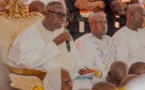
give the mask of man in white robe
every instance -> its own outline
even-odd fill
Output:
[[[128,64],[129,66],[134,63],[139,61],[141,62],[145,62],[145,35],[141,35],[145,32],[141,30],[138,29],[141,28],[144,21],[144,10],[142,6],[138,4],[133,4],[129,6],[127,10],[127,15],[126,13],[127,20],[126,25],[114,34],[113,38],[117,43],[118,50],[117,51],[117,60],[122,60]]]
[[[75,44],[82,58],[85,62],[87,67],[92,68],[96,68],[102,71],[103,75],[102,78],[95,78],[94,77],[93,82],[106,81],[105,79],[110,66],[116,59],[116,47],[114,42],[111,37],[110,37],[106,35],[107,31],[107,21],[104,13],[100,12],[99,12],[91,15],[89,19],[90,29],[91,27],[91,33],[86,34],[79,38],[75,41]]]
[[[15,40],[9,52],[8,59],[8,64],[12,66],[22,68],[29,69],[42,70],[48,72],[52,69],[56,67],[61,67],[67,69],[72,76],[78,76],[78,72],[81,73],[86,70],[81,69],[84,65],[74,44],[71,37],[69,33],[65,32],[64,33],[64,29],[58,29],[60,28],[64,25],[66,18],[66,11],[63,5],[60,3],[56,1],[53,1],[48,4],[46,9],[47,11],[45,14],[45,18],[42,22],[38,22],[26,29],[21,32]],[[66,41],[70,41],[71,51],[69,52],[66,47]]]

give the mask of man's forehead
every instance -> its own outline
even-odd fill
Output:
[[[57,12],[64,12],[65,14],[66,10],[63,6],[58,5],[60,6],[55,7],[53,10]]]
[[[107,21],[106,18],[98,18],[94,21],[99,22],[106,22]]]
[[[51,8],[51,10],[63,8],[65,7],[61,4],[56,4],[52,6],[50,6],[48,5],[46,9],[50,10]]]
[[[62,73],[62,78],[65,79],[70,79],[70,75],[68,73],[64,73],[63,75]]]
[[[144,11],[145,11],[143,7],[139,6],[141,7],[138,7],[132,8],[133,12],[136,13],[144,13]]]

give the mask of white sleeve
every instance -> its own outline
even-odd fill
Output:
[[[43,41],[41,37],[38,33],[36,29],[36,31],[27,29],[28,30],[24,30],[16,39],[9,53],[8,59],[11,60],[17,65],[24,68],[31,69],[36,69],[34,68],[38,67],[47,62],[60,53],[60,52],[56,45],[53,41],[49,40],[51,41],[49,42],[45,45],[46,44],[42,43]]]
[[[71,75],[73,79],[77,76],[78,76],[78,74],[79,70],[85,68],[84,65],[85,67],[85,63],[80,56],[79,52],[78,51],[75,46],[74,42],[70,42],[73,43],[71,45],[73,49],[72,52],[73,52],[73,56],[72,69],[74,70],[71,70],[72,75]]]
[[[129,61],[130,53],[131,53],[130,50],[129,46],[129,42],[127,38],[126,34],[122,33],[116,33],[113,37],[114,41],[115,40],[117,47],[117,60],[119,60],[123,61],[127,63]]]
[[[84,41],[83,43],[82,38],[77,38],[79,39],[75,40],[75,45],[82,59],[84,59],[86,53],[86,49],[88,48],[84,49],[85,46]],[[84,46],[82,46],[83,44]]]

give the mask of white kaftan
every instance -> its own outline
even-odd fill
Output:
[[[106,81],[106,76],[111,64],[116,60],[116,46],[114,42],[111,37],[110,37],[106,35],[103,36],[103,39],[98,39],[90,33],[88,34],[86,34],[79,38],[75,41],[75,44],[82,58],[85,62],[87,67],[91,68],[95,68],[101,70],[103,73],[103,77],[100,79],[96,79],[96,78],[92,81],[97,82],[102,81]]]
[[[145,62],[145,30],[143,29],[137,30],[139,31],[134,31],[125,26],[122,28],[114,34],[113,38],[117,43],[118,50],[117,51],[117,60],[121,60],[127,63],[129,66],[134,63],[139,61],[144,62]]]
[[[8,59],[8,64],[9,64],[15,67],[30,69],[41,70],[45,71],[49,71],[53,68],[58,67],[62,67],[66,69],[70,72],[71,75],[78,75],[78,72],[84,65],[80,58],[79,54],[75,46],[73,41],[70,42],[71,47],[71,51],[69,52],[67,51],[66,44],[65,42],[57,46],[53,41],[54,38],[64,31],[63,28],[61,31],[61,29],[53,31],[49,31],[43,27],[42,22],[37,22],[37,23],[22,31],[19,35],[15,40],[9,52]]]

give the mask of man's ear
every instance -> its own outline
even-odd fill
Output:
[[[111,75],[112,75],[111,71],[109,71],[106,78],[106,81],[110,82],[111,80]]]
[[[113,76],[112,75],[111,71],[109,71],[108,74],[109,77]]]

